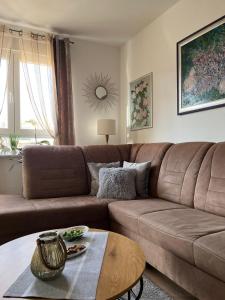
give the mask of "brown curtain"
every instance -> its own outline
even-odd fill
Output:
[[[68,38],[61,39],[56,36],[53,41],[54,58],[55,68],[56,83],[57,99],[57,107],[58,137],[58,145],[74,145],[75,143],[74,124],[73,103],[71,75],[71,68],[70,47],[70,43]]]

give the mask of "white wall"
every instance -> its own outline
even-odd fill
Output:
[[[72,72],[73,84],[74,104],[75,126],[76,144],[80,145],[101,144],[105,144],[105,136],[97,136],[97,119],[106,118],[116,119],[117,127],[119,126],[118,122],[119,118],[119,95],[115,106],[107,112],[99,110],[95,112],[86,101],[84,95],[83,86],[89,76],[95,73],[104,75],[109,74],[113,83],[115,83],[119,94],[120,88],[120,48],[82,40],[76,40],[74,45],[71,48]],[[110,136],[109,142],[114,144],[119,143],[119,129],[117,128],[117,134],[114,136]]]
[[[225,108],[214,109],[182,116],[177,116],[176,79],[176,43],[180,40],[220,17],[225,14],[225,0],[182,0],[167,11],[128,42],[121,50],[121,100],[121,140],[131,142],[171,141],[176,142],[200,140],[215,141],[225,141]],[[153,73],[153,128],[133,132],[129,133],[126,129],[127,120],[126,119],[127,110],[128,88],[129,82],[152,71]]]
[[[0,157],[0,194],[22,194],[22,171],[21,164],[17,162],[17,159],[15,158],[12,159]]]

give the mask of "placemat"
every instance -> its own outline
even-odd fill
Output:
[[[65,268],[60,276],[50,281],[42,281],[33,276],[30,270],[30,265],[25,270],[17,279],[5,293],[3,297],[21,297],[19,298],[31,297],[61,299],[86,300],[95,300],[97,287],[103,259],[108,237],[108,232],[88,232],[83,240],[91,243],[85,253],[72,259],[66,261]]]

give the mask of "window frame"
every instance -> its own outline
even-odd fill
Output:
[[[0,128],[0,135],[4,136],[8,136],[13,133],[21,138],[34,138],[35,129],[21,129],[21,121],[20,117],[21,113],[20,88],[20,61],[19,57],[20,55],[18,50],[12,50],[10,63],[9,61],[8,66],[8,82],[7,89],[6,94],[7,92],[6,100],[8,104],[8,128]],[[44,138],[48,139],[52,137],[44,130],[37,129],[36,134],[37,138]]]

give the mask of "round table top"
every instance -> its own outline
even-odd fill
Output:
[[[145,266],[145,258],[143,253],[137,243],[119,234],[113,232],[109,232],[108,240],[102,266],[97,289],[96,300],[111,299],[116,299],[124,294],[136,284],[144,272]],[[36,244],[36,240],[39,234],[38,232],[34,234],[28,235],[14,240],[0,246],[0,272],[1,276],[0,291],[0,298],[2,299],[3,295],[30,263]]]

